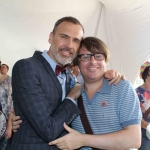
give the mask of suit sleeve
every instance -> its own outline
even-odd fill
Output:
[[[33,129],[41,138],[47,142],[51,141],[59,137],[64,130],[63,125],[64,121],[68,124],[70,124],[73,119],[77,116],[78,116],[80,112],[76,105],[71,101],[67,99],[63,100],[53,112],[53,108],[52,110],[53,105],[50,106],[47,99],[40,86],[40,80],[38,74],[37,76],[36,68],[32,63],[26,60],[19,60],[14,66],[12,74],[12,82],[13,94],[12,92],[13,99],[19,109],[23,115],[23,116],[27,121]],[[15,111],[17,111],[16,108]]]

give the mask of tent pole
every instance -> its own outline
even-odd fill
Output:
[[[103,7],[103,5],[100,1],[99,3],[100,7],[99,9],[99,13],[97,21],[95,30],[94,37],[97,37],[97,33],[99,26],[101,16]]]

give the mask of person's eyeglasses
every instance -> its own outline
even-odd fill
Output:
[[[100,53],[96,54],[82,54],[78,55],[78,59],[79,58],[83,61],[85,62],[90,61],[92,56],[94,56],[95,60],[100,61],[104,59],[105,59],[105,54],[103,53]]]

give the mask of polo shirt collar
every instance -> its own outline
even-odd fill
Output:
[[[109,81],[105,78],[104,79],[103,84],[99,91],[97,92],[102,93],[110,93],[112,87],[112,83],[111,85],[108,85]],[[80,93],[85,92],[84,88],[84,84],[82,87],[82,92]]]

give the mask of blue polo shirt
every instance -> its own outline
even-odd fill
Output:
[[[141,122],[142,116],[139,103],[139,100],[134,88],[130,82],[126,80],[122,80],[116,85],[108,85],[108,82],[105,78],[102,86],[100,90],[96,93],[95,94],[91,100],[89,100],[87,95],[83,88],[82,95],[83,103],[84,105],[86,114],[91,127],[93,132],[93,134],[103,134],[118,131],[123,129],[124,127],[129,126],[135,124],[140,124]],[[83,128],[79,115],[72,123],[72,128],[80,132],[81,133],[85,133],[84,128]]]

